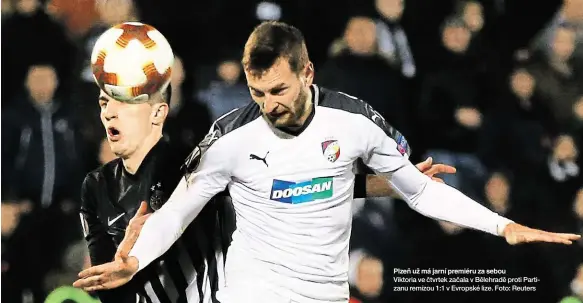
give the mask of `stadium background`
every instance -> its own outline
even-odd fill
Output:
[[[78,218],[79,190],[84,173],[112,159],[99,122],[96,88],[88,72],[88,60],[93,41],[110,25],[134,19],[154,25],[167,36],[183,63],[173,79],[174,92],[166,135],[187,152],[204,134],[213,118],[250,100],[238,62],[246,36],[259,21],[269,19],[286,21],[303,30],[316,71],[316,83],[364,98],[406,135],[413,149],[415,162],[431,154],[435,161],[455,165],[459,172],[445,181],[496,211],[527,225],[554,231],[583,233],[583,64],[583,0],[547,1],[509,0],[460,1],[444,0],[306,0],[284,1],[236,0],[134,0],[2,0],[2,302],[41,302],[56,287],[72,284],[78,271],[88,264]],[[351,260],[362,260],[351,267],[352,295],[364,302],[495,302],[554,302],[583,299],[583,240],[570,247],[540,244],[511,247],[498,238],[428,219],[410,210],[405,203],[384,198],[355,202]],[[511,292],[491,294],[480,292],[394,292],[394,268],[445,268],[504,269],[507,277],[539,277],[536,292]],[[80,294],[79,303],[92,301]]]

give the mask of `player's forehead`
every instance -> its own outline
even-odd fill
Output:
[[[139,112],[144,114],[149,112],[151,108],[152,104],[147,102],[141,103],[130,103],[117,100],[109,96],[105,92],[101,91],[98,100],[99,104],[102,104],[102,102],[109,104],[115,104],[116,111],[121,111],[137,113]]]
[[[290,86],[290,84],[284,81],[280,81],[279,79],[277,80],[266,82],[258,81],[254,82],[250,82],[249,81],[248,86],[251,90],[263,92],[267,92],[275,90],[280,89],[286,88]]]
[[[106,93],[102,90],[101,89],[98,99],[100,101],[107,101],[105,102],[113,101],[117,101],[124,104],[128,104],[128,103],[117,100],[113,98]]]
[[[291,70],[289,63],[285,60],[278,59],[269,69],[260,74],[257,74],[246,70],[246,76],[249,88],[261,91],[269,91],[275,89],[282,88],[293,84],[293,82],[298,76]]]

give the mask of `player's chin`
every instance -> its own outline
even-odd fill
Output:
[[[284,128],[288,127],[288,123],[287,123],[284,121],[283,121],[277,120],[279,121],[272,122],[273,126],[276,128]]]
[[[289,113],[285,113],[276,117],[268,116],[269,121],[273,124],[272,125],[278,128],[292,127],[294,124],[292,120],[292,115]]]
[[[110,141],[110,146],[112,153],[113,153],[118,157],[122,157],[126,153],[126,149],[121,141],[117,141],[113,142]]]
[[[123,149],[123,142],[121,138],[113,138],[107,137],[107,140],[110,148],[115,154],[115,150],[118,150]]]

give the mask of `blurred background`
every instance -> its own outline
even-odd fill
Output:
[[[416,163],[431,155],[435,161],[457,166],[457,174],[445,177],[445,181],[498,213],[530,226],[560,232],[583,232],[583,0],[483,0],[465,1],[443,0],[278,0],[2,0],[1,43],[2,221],[2,301],[7,303],[36,302],[62,302],[68,297],[75,302],[95,302],[89,295],[66,287],[89,262],[78,216],[80,186],[85,173],[113,159],[99,120],[98,89],[92,80],[89,57],[96,38],[111,25],[132,20],[148,23],[159,29],[170,41],[178,58],[174,71],[170,118],[166,126],[166,137],[187,154],[219,115],[251,101],[239,63],[244,42],[254,26],[263,20],[287,21],[303,31],[316,70],[316,84],[360,97],[370,103],[407,137],[414,151],[412,160]],[[353,302],[581,302],[583,298],[583,240],[570,246],[538,244],[509,247],[502,239],[422,217],[401,201],[386,198],[355,201],[350,273]],[[394,292],[393,268],[446,268],[505,269],[507,277],[539,277],[536,292],[482,293]]]

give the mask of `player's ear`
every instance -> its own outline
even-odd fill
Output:
[[[304,85],[309,86],[311,86],[313,82],[314,76],[314,67],[312,62],[308,62],[308,63],[305,68],[304,73]]]
[[[161,103],[157,103],[152,106],[152,123],[155,125],[162,125],[164,122],[167,116],[169,111],[169,107],[167,103],[163,102],[159,102]]]

